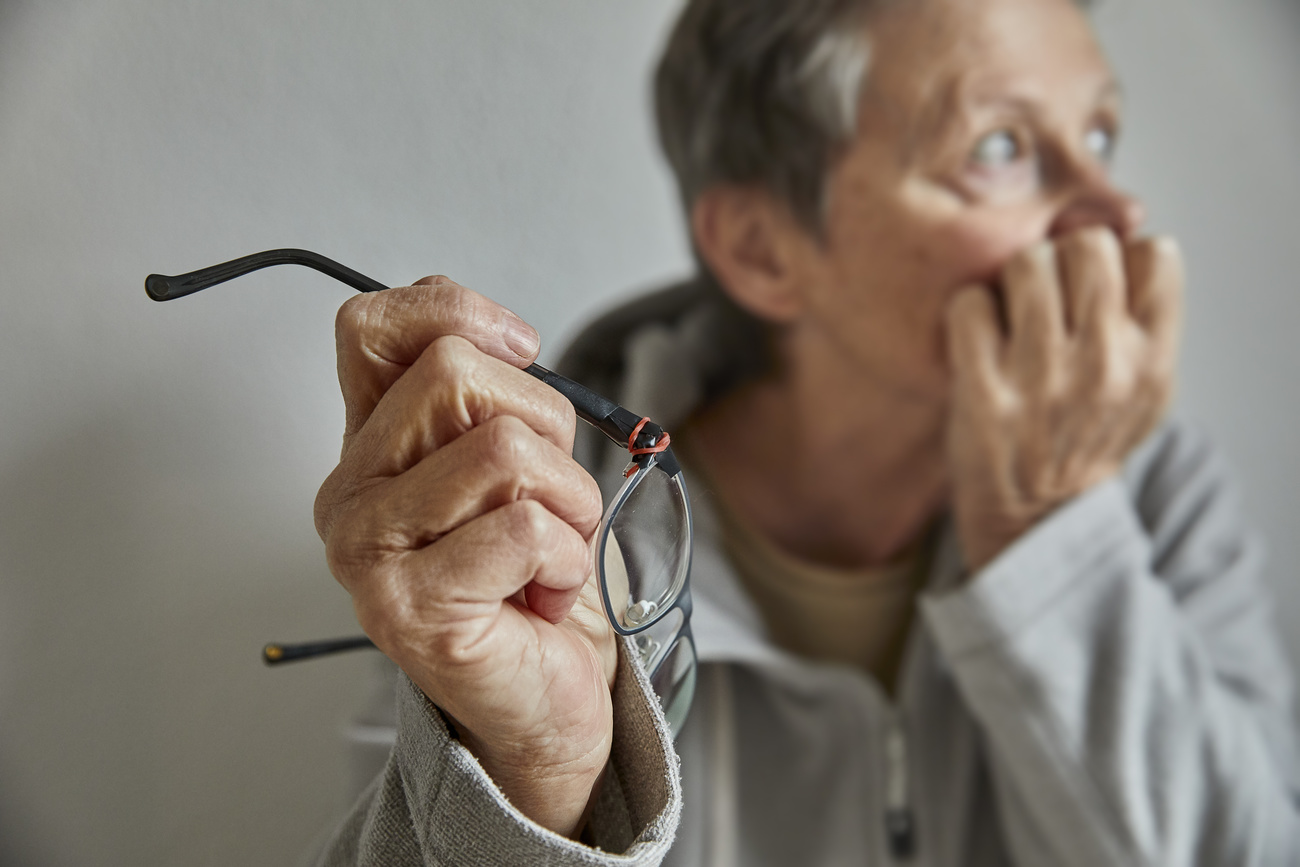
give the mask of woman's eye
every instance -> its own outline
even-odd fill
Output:
[[[1085,138],[1085,146],[1098,160],[1104,163],[1108,163],[1113,159],[1116,143],[1116,136],[1109,130],[1102,128],[1094,128],[1088,132]]]
[[[993,168],[1012,164],[1023,156],[1022,148],[1016,136],[1009,130],[999,130],[983,137],[976,145],[972,153],[972,160],[977,166]]]

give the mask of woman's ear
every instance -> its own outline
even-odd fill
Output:
[[[738,305],[762,319],[777,323],[786,323],[796,319],[803,309],[807,259],[813,241],[787,210],[764,191],[750,187],[718,186],[709,189],[698,196],[691,209],[691,229],[697,250],[722,288]]]

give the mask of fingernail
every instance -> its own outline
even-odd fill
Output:
[[[1154,238],[1155,247],[1163,254],[1168,255],[1182,256],[1181,246],[1178,240],[1172,236],[1165,235]]]
[[[540,345],[540,338],[535,329],[513,314],[508,314],[505,318],[505,331],[504,338],[508,347],[522,358],[531,358],[538,352]]]

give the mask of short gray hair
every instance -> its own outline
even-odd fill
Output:
[[[769,191],[807,229],[818,234],[822,228],[827,170],[835,155],[850,143],[856,129],[859,95],[871,53],[864,29],[866,14],[889,0],[689,0],[671,35],[655,76],[655,105],[661,145],[678,181],[683,204],[688,211],[702,191],[717,184],[755,185]]]
[[[866,29],[868,16],[896,0],[689,0],[671,34],[656,73],[653,91],[661,147],[676,175],[683,204],[688,212],[701,192],[716,184],[757,185],[771,194],[810,232],[819,235],[824,225],[827,173],[836,155],[849,145],[857,128],[859,95],[869,67],[870,45]],[[1092,0],[1073,0],[1086,11],[1096,5]]]
[[[752,185],[768,191],[814,237],[823,237],[829,170],[835,158],[849,146],[857,130],[859,99],[870,61],[868,16],[899,0],[687,0],[659,63],[654,82],[655,109],[661,145],[677,179],[682,202],[688,214],[700,194],[716,184]],[[741,308],[728,296],[697,252],[699,271],[695,286],[722,321],[731,359],[725,371],[705,385],[710,400],[746,380],[772,370],[779,362],[774,343],[775,327]],[[1085,11],[1095,5],[1093,0],[1073,0]]]

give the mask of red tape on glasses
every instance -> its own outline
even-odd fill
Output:
[[[635,441],[643,427],[652,420],[648,417],[643,417],[633,430],[628,441],[628,450],[631,456],[636,456],[646,454],[656,454],[665,451],[671,443],[671,437],[666,431],[653,446],[639,449],[635,447]]]
[[[635,442],[643,427],[652,420],[648,417],[643,417],[633,430],[628,441],[628,452],[633,456],[648,454],[657,454],[663,452],[670,446],[671,436],[665,431],[653,446],[642,448],[635,448]],[[623,476],[629,478],[637,469],[636,465],[631,465]]]

